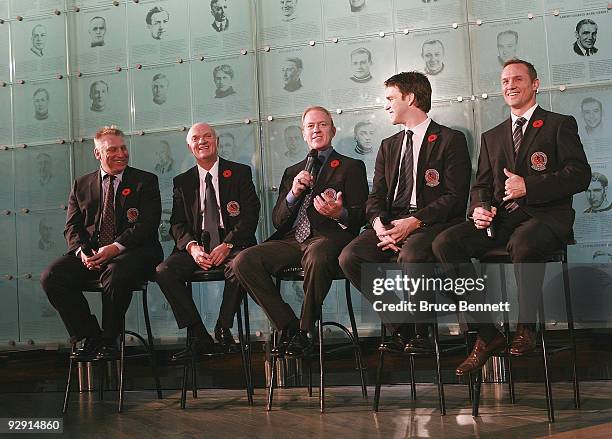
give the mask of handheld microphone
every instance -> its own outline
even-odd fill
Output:
[[[211,250],[209,248],[210,246],[210,234],[207,230],[202,230],[200,238],[198,244],[203,247],[207,253]]]
[[[91,243],[88,243],[81,246],[81,252],[87,256],[89,257],[93,256],[93,250],[90,244]]]
[[[478,197],[481,207],[488,211],[491,211],[491,192],[486,189],[480,189],[478,192]],[[495,239],[495,230],[492,222],[486,229],[486,234],[489,239]]]
[[[389,215],[388,212],[384,211],[380,213],[379,218],[381,222],[382,225],[387,226],[391,224],[391,220]]]
[[[309,151],[307,158],[306,164],[304,170],[311,174],[313,170],[315,162],[318,158],[318,151],[315,149],[313,149]]]

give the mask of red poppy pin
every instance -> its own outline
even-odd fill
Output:
[[[330,162],[330,167],[333,168],[338,168],[336,167],[340,166],[340,161],[336,159],[335,159]]]
[[[232,176],[232,171],[229,169],[225,169],[227,170],[224,170],[222,174],[224,178],[228,178]]]
[[[430,142],[431,143],[436,141],[438,137],[436,134],[430,134],[428,137],[428,142]]]
[[[535,128],[539,128],[543,126],[543,120],[539,119],[537,120],[535,120],[532,125]]]
[[[129,188],[124,188],[121,193],[123,197],[124,196],[126,197],[131,194],[131,189]]]

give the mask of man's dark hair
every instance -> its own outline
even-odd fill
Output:
[[[597,25],[593,20],[589,19],[581,19],[577,24],[575,29],[576,33],[580,33],[580,29],[583,25],[588,24],[597,26]]]
[[[155,6],[148,12],[145,19],[147,24],[150,25],[152,24],[152,15],[162,12],[164,12],[169,15],[167,11],[161,7],[157,6]]]
[[[508,60],[504,62],[503,67],[504,68],[508,66],[508,65],[517,64],[521,64],[525,66],[528,70],[529,75],[531,80],[534,81],[538,78],[536,68],[529,62],[521,59],[515,58]]]
[[[389,87],[396,86],[402,94],[403,97],[409,93],[413,93],[415,98],[415,106],[426,113],[430,111],[431,107],[431,98],[432,92],[431,85],[426,75],[416,71],[411,71],[409,72],[402,72],[392,76],[385,81],[384,86]]]

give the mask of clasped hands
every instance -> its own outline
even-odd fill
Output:
[[[120,249],[114,244],[110,244],[105,246],[101,247],[97,250],[92,250],[92,255],[88,256],[82,251],[80,252],[80,256],[83,263],[87,269],[92,270],[99,270],[111,260],[120,253]]]
[[[376,245],[383,250],[391,250],[397,253],[400,249],[399,245],[411,234],[421,226],[421,221],[414,217],[409,217],[391,221],[390,225],[387,226],[383,225],[380,219],[374,222],[373,227],[380,242]]]
[[[226,244],[222,243],[217,246],[209,253],[206,252],[204,247],[199,245],[196,243],[192,243],[188,246],[187,250],[194,260],[197,265],[204,270],[208,270],[213,267],[221,265],[230,253],[230,249]]]
[[[343,210],[343,203],[342,192],[338,192],[335,196],[331,194],[322,193],[316,196],[313,200],[313,204],[315,208],[320,214],[337,220],[341,217]],[[304,169],[294,177],[291,191],[296,198],[301,196],[306,189],[311,187],[314,182],[314,177]]]

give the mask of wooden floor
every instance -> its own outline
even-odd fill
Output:
[[[319,414],[317,393],[311,399],[304,388],[281,389],[275,392],[275,405],[269,414],[264,410],[266,390],[256,389],[254,406],[249,408],[243,390],[200,390],[198,400],[188,399],[186,410],[179,410],[179,392],[165,392],[164,399],[156,400],[153,392],[127,392],[124,414],[116,414],[116,392],[106,392],[104,401],[98,401],[96,394],[72,394],[68,415],[64,415],[65,431],[63,437],[86,438],[291,438],[332,438],[336,439],[426,437],[433,438],[518,438],[595,439],[612,437],[612,381],[582,383],[582,410],[573,409],[570,383],[557,383],[553,388],[557,421],[553,424],[547,422],[543,384],[517,383],[517,404],[513,406],[509,403],[505,385],[484,383],[480,417],[472,418],[465,385],[445,385],[448,414],[442,417],[437,410],[437,388],[430,384],[417,385],[417,402],[410,401],[409,387],[404,385],[382,387],[380,412],[371,411],[373,388],[369,388],[370,400],[363,401],[359,386],[326,388],[327,412]],[[59,417],[63,394],[53,393],[22,393],[0,394],[0,417],[19,416]]]

